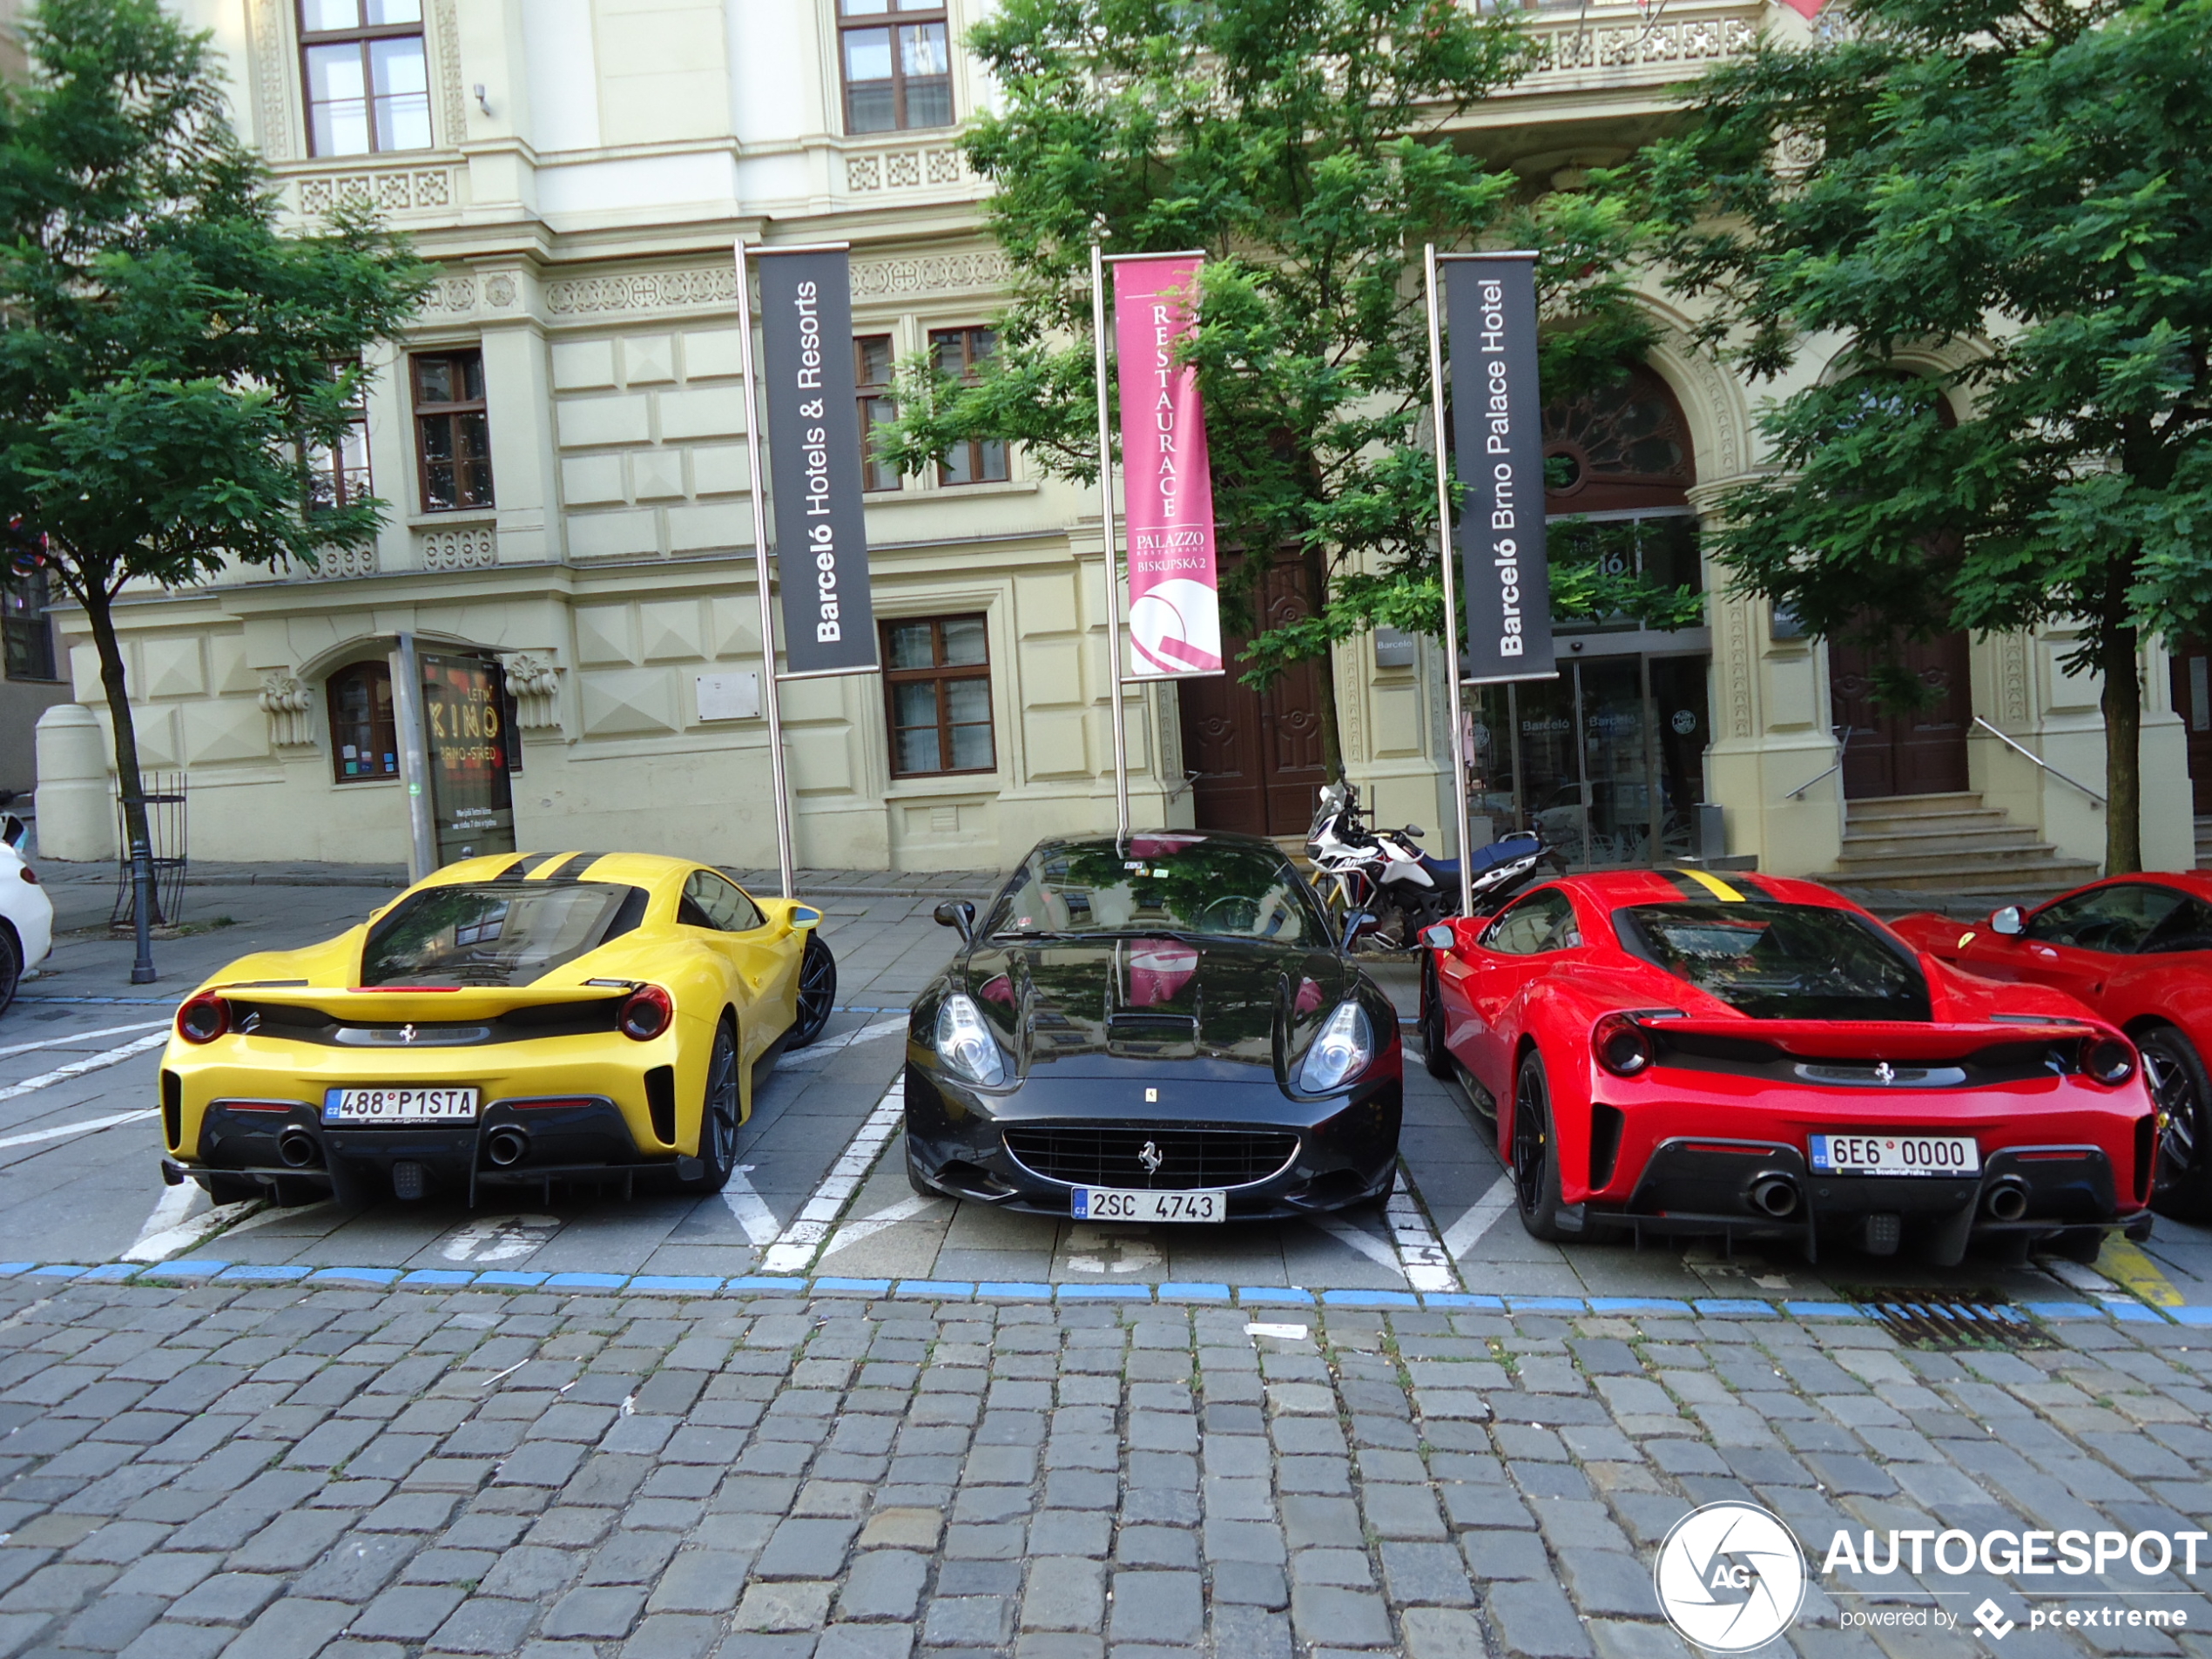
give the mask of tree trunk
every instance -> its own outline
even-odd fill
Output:
[[[2140,740],[2142,700],[2137,659],[2138,634],[2134,627],[2128,626],[2108,629],[2101,651],[2103,682],[2101,701],[2104,718],[2107,746],[2107,875],[2133,873],[2141,870]]]
[[[1334,675],[1333,647],[1328,647],[1317,660],[1318,711],[1325,775],[1330,781],[1342,781],[1345,777]],[[1327,606],[1327,568],[1325,561],[1317,550],[1305,555],[1315,616],[1325,615]]]
[[[125,666],[115,632],[111,611],[111,597],[97,581],[88,581],[81,595],[100,665],[102,685],[111,719],[118,791],[125,817],[124,860],[130,861],[134,846],[142,842],[152,848],[132,707],[129,702]],[[150,896],[152,924],[161,923],[158,891]]]

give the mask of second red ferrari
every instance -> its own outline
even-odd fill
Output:
[[[1842,896],[1809,881],[1692,871],[1631,871],[1562,878],[1527,893],[1494,917],[1453,920],[1426,934],[1421,1035],[1431,1071],[1464,1076],[1493,1112],[1523,1226],[1541,1239],[1615,1231],[1778,1236],[1813,1251],[1828,1241],[1950,1265],[1979,1239],[2023,1255],[2033,1244],[2089,1259],[2110,1227],[2144,1218],[2156,1154],[2156,1116],[2133,1042],[2063,993],[2034,985],[1992,983],[1916,951]]]

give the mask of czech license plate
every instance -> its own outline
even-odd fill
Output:
[[[472,1088],[394,1088],[333,1089],[327,1090],[323,1120],[326,1124],[369,1125],[474,1123],[478,1113],[478,1091]]]
[[[1215,1223],[1225,1217],[1224,1194],[1219,1190],[1157,1190],[1100,1189],[1077,1186],[1073,1190],[1071,1212],[1073,1219],[1096,1221]]]
[[[1976,1175],[1980,1169],[1978,1144],[1974,1137],[1908,1135],[1813,1135],[1809,1137],[1811,1166],[1815,1174],[1952,1177]]]

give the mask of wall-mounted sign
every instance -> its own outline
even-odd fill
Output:
[[[696,676],[698,718],[703,722],[758,718],[762,713],[759,676],[753,671],[705,674]]]
[[[1476,683],[1552,677],[1556,671],[1550,615],[1534,261],[1521,258],[1453,258],[1442,263],[1449,334],[1457,477],[1463,489],[1458,530],[1468,639],[1461,678]]]
[[[873,671],[878,664],[862,505],[862,461],[856,410],[847,253],[841,250],[784,253],[759,252],[772,500],[776,523],[774,546],[782,600],[783,644],[791,676]]]
[[[466,858],[516,850],[513,827],[509,723],[502,670],[495,658],[419,651],[422,724],[437,867]]]

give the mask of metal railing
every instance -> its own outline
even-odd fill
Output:
[[[2053,765],[1981,717],[1975,716],[1973,724],[2042,770],[2083,793],[2099,809],[2105,809],[2108,804],[2105,796]]]
[[[1847,726],[1839,726],[1832,729],[1833,740],[1837,743],[1836,759],[1831,765],[1785,795],[1784,799],[1800,799],[1811,787],[1840,771],[1844,764],[1851,736],[1851,729]]]

